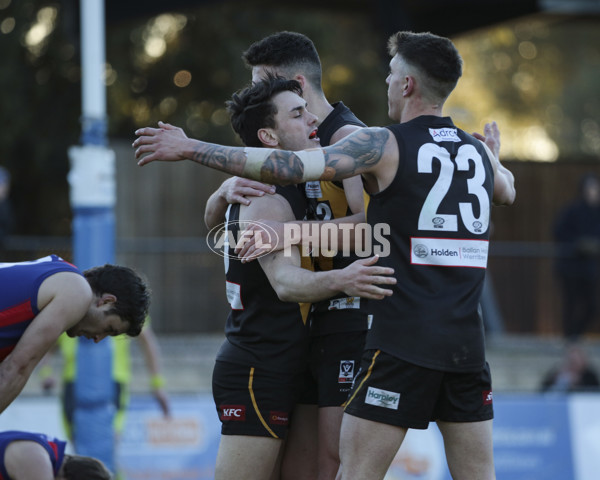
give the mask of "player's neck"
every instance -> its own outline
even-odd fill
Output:
[[[438,105],[439,104],[434,105],[421,103],[417,105],[415,104],[407,104],[401,114],[400,119],[400,123],[407,122],[417,117],[426,115],[442,117],[442,104]]]
[[[320,124],[333,110],[333,108],[328,101],[323,93],[324,92],[318,92],[311,89],[305,88],[303,96],[307,103],[309,111],[318,117],[318,123]]]

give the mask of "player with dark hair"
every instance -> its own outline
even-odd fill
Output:
[[[339,432],[345,403],[362,355],[369,317],[366,299],[337,295],[312,304],[310,366],[307,376],[310,386],[301,400],[305,404],[318,406],[317,420],[313,423],[303,418],[304,436],[292,437],[292,441],[307,445],[313,430],[317,427],[318,449],[311,454],[317,459],[319,480],[334,479],[339,466]],[[323,91],[321,62],[315,45],[307,36],[297,32],[283,31],[268,36],[252,44],[242,55],[244,62],[251,68],[253,81],[257,81],[269,72],[300,82],[310,111],[319,117],[317,134],[321,146],[328,146],[365,126],[343,102],[330,104]],[[307,181],[305,186],[308,208],[307,219],[328,222],[338,220],[349,225],[365,221],[364,212],[368,199],[359,176],[339,181]],[[359,258],[353,254],[345,255],[340,252],[334,257],[321,255],[316,258],[316,269],[322,271],[343,268]],[[283,469],[295,471],[310,459],[298,455],[286,456]]]
[[[34,368],[65,331],[71,337],[84,336],[97,342],[108,336],[124,335],[137,336],[141,330],[150,304],[150,292],[142,278],[129,267],[110,265],[92,268],[82,273],[78,268],[54,254],[37,260],[15,263],[0,263],[0,385],[0,413],[4,410],[22,390]]]
[[[491,204],[513,204],[515,196],[514,177],[499,161],[499,133],[496,124],[487,124],[483,132],[495,142],[494,152],[478,137],[467,134],[442,115],[442,107],[462,74],[462,60],[451,40],[428,33],[398,32],[389,39],[388,115],[399,123],[385,128],[363,128],[329,147],[298,152],[228,147],[187,139],[180,130],[168,127],[138,129],[134,145],[139,166],[155,160],[170,161],[189,159],[209,167],[258,180],[298,183],[313,179],[336,180],[361,173],[371,198],[366,216],[370,225],[386,222],[391,228],[391,252],[380,263],[393,267],[399,280],[392,288],[395,294],[371,305],[373,317],[361,366],[344,413],[341,434],[341,479],[383,479],[409,428],[427,429],[430,421],[436,421],[443,436],[449,468],[454,479],[495,479],[492,440],[493,406],[490,369],[485,359],[484,331],[478,308],[487,262]]]
[[[388,291],[374,285],[394,281],[383,276],[393,271],[371,266],[378,258],[360,260],[337,272],[311,272],[309,257],[300,258],[297,247],[263,256],[256,262],[244,264],[235,258],[234,245],[230,245],[225,257],[227,294],[232,310],[226,324],[226,340],[218,353],[213,378],[213,395],[223,426],[215,474],[216,478],[278,478],[280,451],[287,434],[290,419],[297,415],[296,405],[301,391],[308,353],[307,305],[296,303],[322,299],[335,293],[348,292],[375,299],[382,298]],[[266,80],[258,82],[234,95],[227,105],[234,129],[245,143],[274,149],[283,148],[298,150],[319,144],[316,135],[316,117],[306,110],[306,101],[300,96],[302,91],[298,82],[268,75]],[[227,232],[236,239],[242,224],[261,219],[284,221],[304,218],[306,207],[302,192],[294,186],[276,187],[275,194],[254,199],[248,206],[237,203],[228,206],[225,215]],[[218,195],[213,194],[207,204],[207,211],[218,212],[221,208],[212,208],[212,203],[220,203]]]
[[[48,436],[44,434],[19,431],[0,432],[0,478],[10,480],[111,480],[111,474],[99,460],[91,457],[65,454],[66,442]]]

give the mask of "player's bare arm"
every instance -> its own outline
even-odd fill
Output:
[[[53,467],[48,453],[43,446],[36,442],[23,440],[16,442],[11,442],[7,448],[5,454],[5,466],[8,473],[13,480],[54,480]]]
[[[396,280],[393,276],[393,269],[375,265],[380,257],[376,256],[357,260],[345,268],[321,272],[314,272],[300,268],[296,264],[299,260],[298,249],[294,247],[290,254],[282,250],[260,258],[262,268],[266,272],[280,299],[284,301],[303,302],[313,302],[324,300],[342,292],[349,296],[357,296],[377,300],[392,295],[393,291],[382,286],[395,284]]]
[[[47,278],[40,287],[38,295],[38,306],[41,310],[28,327],[14,349],[0,365],[0,383],[3,387],[0,391],[0,413],[4,410],[22,390],[35,367],[64,331],[79,321],[85,316],[93,297],[91,289],[87,281],[80,275],[69,272],[61,272]]]
[[[391,133],[385,128],[367,128],[359,130],[334,145],[321,149],[314,149],[297,152],[259,148],[230,147],[189,139],[175,127],[167,129],[146,127],[136,131],[137,138],[133,144],[139,166],[155,161],[176,161],[188,159],[209,167],[235,175],[272,184],[282,184],[299,183],[309,180],[340,180],[359,174],[368,173],[379,179],[387,163],[395,171],[397,159],[397,147]]]

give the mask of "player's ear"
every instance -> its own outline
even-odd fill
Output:
[[[257,135],[260,141],[265,147],[274,148],[278,146],[278,139],[276,135],[271,128],[262,128],[258,130]]]
[[[297,74],[293,79],[299,82],[302,89],[303,91],[307,82],[306,77],[300,74]]]
[[[115,295],[106,293],[102,294],[98,300],[98,306],[101,306],[106,304],[115,303],[117,300]]]

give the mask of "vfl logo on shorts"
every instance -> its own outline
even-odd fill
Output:
[[[386,391],[386,390],[369,387],[365,399],[365,403],[372,405],[390,409],[397,410],[398,408],[400,398],[400,394],[395,392]]]
[[[270,424],[287,426],[289,423],[289,417],[288,413],[284,412],[275,411],[271,411],[269,414],[269,422]]]
[[[338,383],[352,383],[354,376],[354,360],[340,360],[340,366],[338,379]]]
[[[493,402],[493,392],[491,391],[483,391],[482,393],[483,401],[483,405],[491,405]]]
[[[220,417],[221,421],[245,421],[245,405],[223,405],[219,407],[220,413]]]

